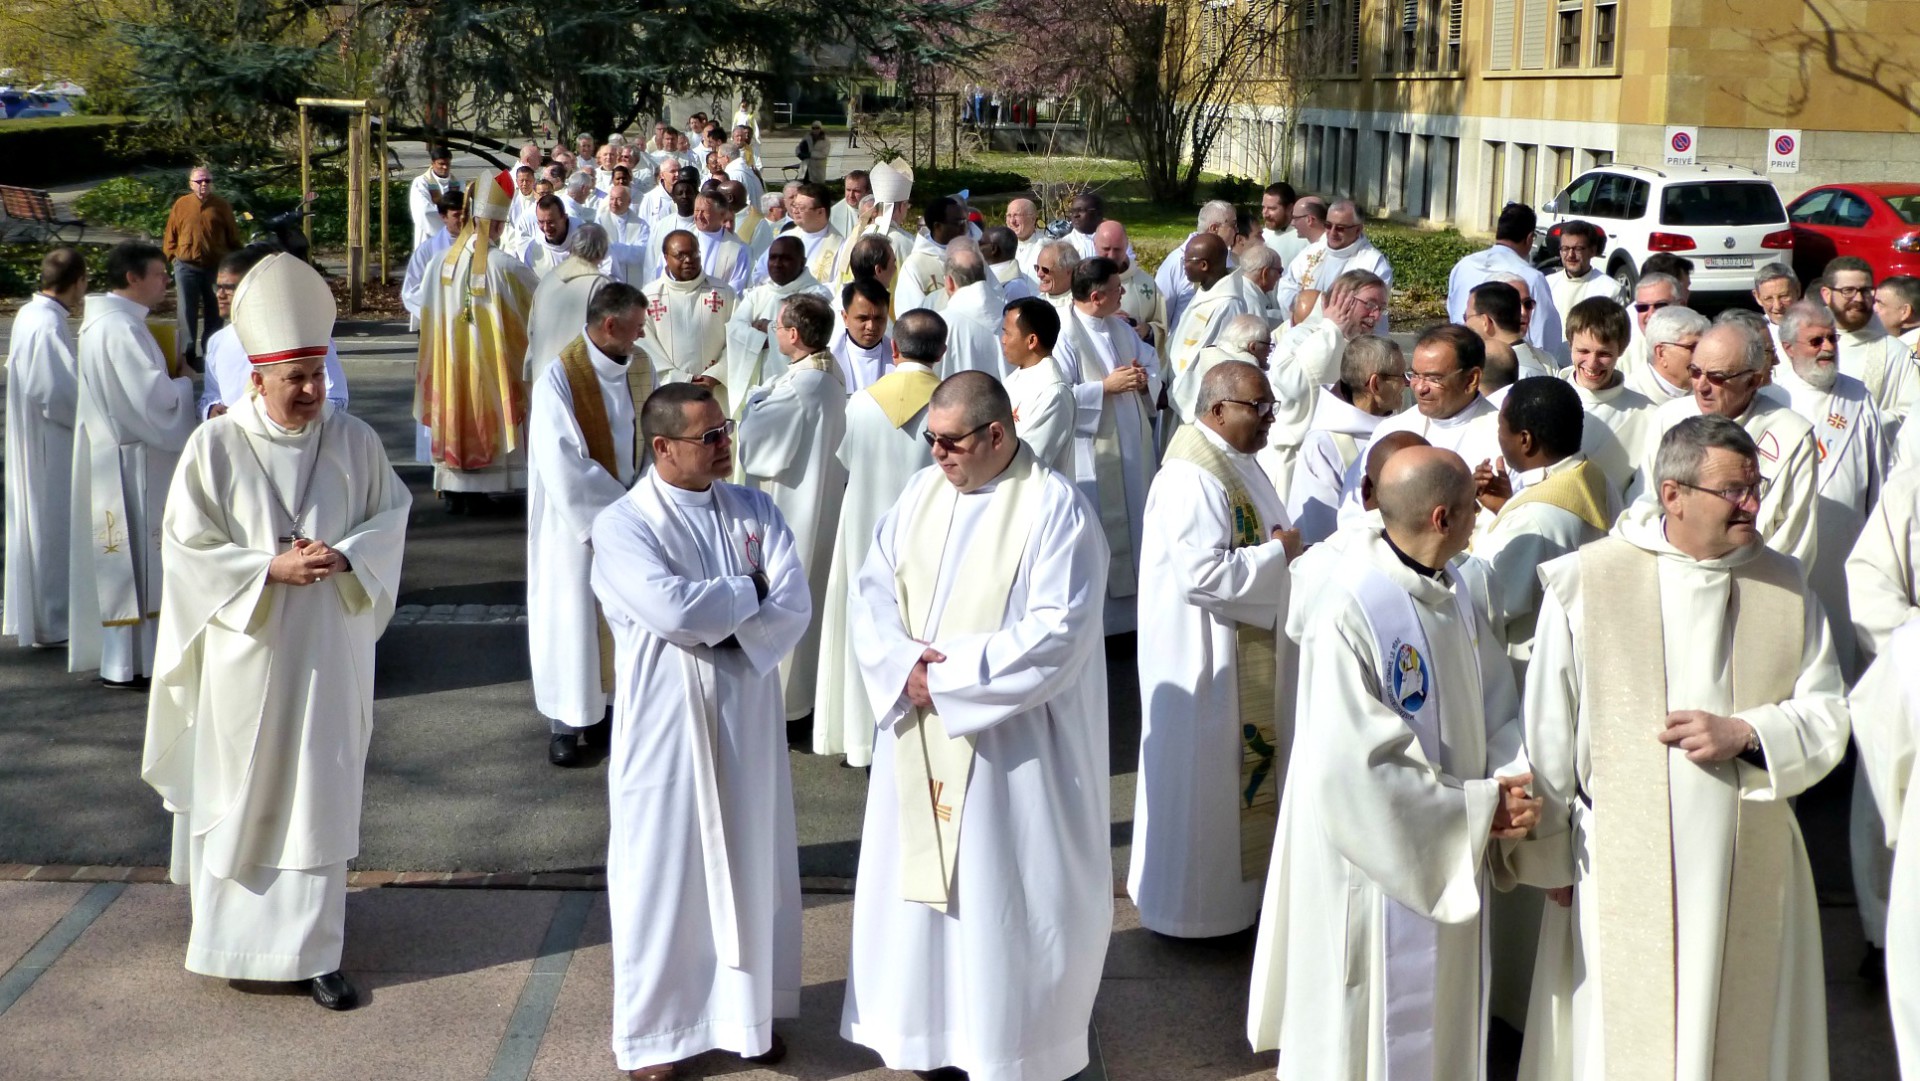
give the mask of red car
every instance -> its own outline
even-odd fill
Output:
[[[1810,189],[1788,205],[1788,216],[1794,236],[1793,257],[1795,271],[1805,283],[1820,277],[1828,260],[1843,255],[1863,258],[1873,267],[1876,282],[1895,275],[1920,275],[1920,184],[1908,183],[1831,184]]]

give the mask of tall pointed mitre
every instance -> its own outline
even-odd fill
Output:
[[[333,293],[320,273],[300,258],[284,253],[270,254],[247,273],[235,291],[230,317],[236,334],[252,365],[260,366],[325,356],[329,350],[337,309]]]

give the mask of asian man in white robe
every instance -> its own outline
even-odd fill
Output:
[[[831,306],[821,297],[805,294],[786,299],[776,313],[772,331],[786,363],[786,369],[763,386],[745,392],[739,420],[739,462],[746,484],[770,496],[790,529],[797,557],[804,570],[814,612],[823,609],[838,521],[847,483],[847,470],[838,455],[846,427],[847,396],[833,356],[826,348],[834,323]],[[813,715],[822,624],[816,619],[782,663],[783,694],[789,722]]]
[[[1124,634],[1135,628],[1138,563],[1146,499],[1157,465],[1152,418],[1161,387],[1157,357],[1117,315],[1120,298],[1118,267],[1110,260],[1097,257],[1075,265],[1069,303],[1062,312],[1062,331],[1052,354],[1075,397],[1075,479],[1094,506],[1110,547],[1104,622],[1107,634]]]
[[[1460,457],[1440,448],[1411,446],[1386,459],[1377,493],[1380,519],[1353,527],[1342,574],[1312,591],[1300,645],[1299,709],[1313,720],[1294,743],[1257,938],[1248,1023],[1254,1049],[1280,1048],[1280,1076],[1355,1081],[1379,1077],[1484,1078],[1487,991],[1482,978],[1487,890],[1508,883],[1498,842],[1523,837],[1535,820],[1512,678],[1497,639],[1448,562],[1466,548],[1476,523],[1476,485]]]
[[[548,761],[563,768],[583,764],[583,750],[603,750],[609,745],[611,696],[615,683],[612,636],[591,591],[592,529],[597,514],[623,497],[641,470],[644,442],[638,435],[636,398],[650,392],[650,376],[635,344],[644,320],[644,295],[624,283],[604,282],[586,303],[581,326],[534,379],[528,429],[527,624],[536,710],[548,721]]]
[[[1016,432],[1041,463],[1068,476],[1074,476],[1074,437],[1077,407],[1072,392],[1052,356],[1061,329],[1060,313],[1054,306],[1035,296],[1007,303],[1002,316],[1000,348],[1010,370],[1003,383],[1012,402]]]
[[[887,373],[895,352],[890,342],[891,293],[882,281],[872,277],[857,277],[840,287],[839,295],[842,326],[834,335],[831,349],[837,359],[849,396],[873,384]],[[862,238],[854,247],[880,248],[885,246],[885,238]],[[943,338],[940,351],[944,355],[945,343]]]
[[[772,1021],[799,1014],[801,913],[796,835],[778,664],[805,632],[811,613],[805,573],[786,525],[769,496],[724,482],[732,472],[733,424],[708,387],[682,382],[656,388],[642,408],[642,426],[654,464],[629,493],[595,519],[592,584],[616,643],[616,709],[608,778],[611,827],[607,866],[614,978],[612,1043],[617,1067],[639,1081],[666,1081],[682,1061],[717,1047],[769,1065],[786,1054]]]
[[[861,673],[858,639],[853,618],[855,584],[869,552],[877,525],[915,475],[932,463],[930,444],[925,441],[928,403],[940,380],[937,373],[947,340],[946,328],[939,314],[923,310],[905,314],[887,344],[894,360],[889,372],[852,394],[846,405],[846,429],[837,455],[848,475],[820,622],[821,657],[814,704],[813,749],[817,755],[844,754],[848,766],[861,767],[871,765],[876,721]]]
[[[1298,532],[1291,529],[1282,501],[1253,458],[1273,420],[1273,395],[1258,367],[1226,360],[1203,376],[1194,424],[1177,433],[1150,491],[1141,556],[1141,619],[1137,642],[1142,728],[1128,887],[1143,927],[1183,939],[1237,934],[1257,921],[1293,735],[1295,647],[1280,631],[1291,562],[1302,551]]]
[[[1615,1077],[1821,1081],[1829,1072],[1820,919],[1806,849],[1789,802],[1842,760],[1850,724],[1828,626],[1793,560],[1766,547],[1757,526],[1763,475],[1752,435],[1727,416],[1707,415],[1685,419],[1664,436],[1652,468],[1655,498],[1631,506],[1610,538],[1541,567],[1545,589],[1526,686],[1527,744],[1543,809],[1536,835],[1513,853],[1523,880],[1549,889],[1520,1076],[1570,1081]]]
[[[1069,479],[1039,464],[1014,433],[1010,402],[1000,384],[984,372],[963,372],[946,380],[930,400],[927,424],[937,468],[921,471],[879,525],[854,598],[865,687],[879,725],[854,902],[851,960],[841,1032],[846,1039],[874,1049],[893,1070],[963,1069],[973,1081],[1033,1081],[1072,1078],[1088,1064],[1088,1030],[1112,921],[1106,682],[1099,609],[1107,558],[1097,517]]]
[[[9,336],[6,406],[5,481],[5,571],[0,583],[0,633],[15,637],[22,647],[62,645],[68,638],[68,590],[72,465],[78,391],[77,344],[70,322],[86,296],[87,272],[84,257],[73,248],[57,247],[42,259],[38,290],[17,312]]]
[[[339,970],[345,933],[347,864],[358,852],[362,794],[375,682],[375,643],[394,611],[411,498],[371,426],[327,404],[323,366],[336,308],[328,284],[307,263],[276,252],[249,273],[234,299],[233,324],[255,366],[255,395],[194,432],[176,469],[160,529],[166,553],[158,651],[141,772],[174,816],[172,879],[189,887],[193,915],[185,968],[208,977],[301,984],[326,1009],[351,1009],[359,994]]]
[[[152,673],[162,582],[161,517],[176,464],[197,421],[191,378],[176,373],[147,325],[149,310],[167,296],[168,276],[160,248],[140,241],[126,241],[109,250],[106,267],[108,292],[88,298],[77,344],[78,389],[71,474],[69,578],[68,582],[69,672],[96,670],[108,686],[144,690]]]
[[[803,245],[796,237],[784,236],[773,239],[766,252],[766,278],[746,291],[739,299],[726,325],[727,386],[735,391],[735,414],[748,393],[777,377],[786,367],[786,359],[779,349],[774,321],[782,304],[793,296],[806,294],[828,299],[828,289],[805,268]]]

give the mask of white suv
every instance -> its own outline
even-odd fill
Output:
[[[1538,234],[1546,248],[1535,259],[1557,264],[1558,225],[1580,219],[1599,227],[1607,235],[1603,251],[1594,262],[1630,290],[1646,258],[1657,252],[1675,253],[1692,261],[1691,292],[1750,291],[1755,268],[1772,261],[1790,259],[1793,237],[1780,196],[1771,181],[1749,169],[1721,164],[1652,167],[1612,163],[1584,172],[1545,205]]]

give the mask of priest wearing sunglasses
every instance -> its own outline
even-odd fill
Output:
[[[1777,391],[1760,393],[1769,382],[1775,347],[1766,331],[1737,321],[1714,326],[1698,340],[1688,372],[1692,394],[1663,404],[1655,412],[1642,462],[1653,463],[1663,436],[1689,416],[1718,415],[1735,421],[1753,438],[1763,485],[1751,520],[1767,547],[1798,559],[1803,579],[1810,572],[1816,553],[1817,446],[1811,424],[1787,405]],[[1651,495],[1652,479],[1642,474],[1640,488]]]
[[[807,580],[791,531],[771,496],[726,482],[734,467],[734,425],[709,387],[677,381],[655,389],[640,412],[654,467],[594,521],[592,583],[615,643],[614,723],[609,760],[610,837],[607,868],[614,969],[613,1048],[618,1068],[646,1081],[673,1077],[680,1062],[717,1047],[766,1064],[785,1055],[772,1020],[798,1015],[800,985],[800,909],[795,824],[786,746],[780,661],[798,644],[813,615]]]

